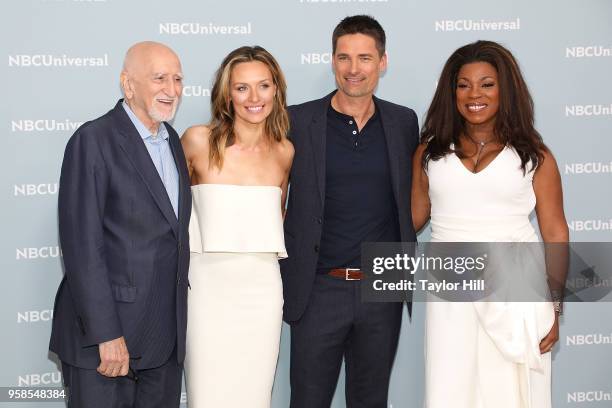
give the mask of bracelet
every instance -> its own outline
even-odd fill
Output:
[[[553,307],[554,311],[560,315],[564,314],[563,313],[563,305],[561,301],[556,300],[554,301],[553,302]]]

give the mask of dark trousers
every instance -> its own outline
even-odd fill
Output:
[[[69,397],[68,408],[166,408],[179,407],[181,394],[182,366],[177,363],[176,348],[166,363],[158,368],[136,370],[137,381],[126,377],[118,377],[112,378],[101,375],[94,369],[85,369],[72,366],[62,362],[62,372],[64,384],[68,389]]]
[[[351,408],[387,408],[388,390],[391,371],[397,347],[403,310],[402,303],[361,303],[360,282],[341,280],[324,275],[317,275],[307,308],[300,320],[291,323],[291,354],[290,371],[291,393],[290,408],[329,408],[335,391],[343,357],[345,361],[346,381],[346,407]]]

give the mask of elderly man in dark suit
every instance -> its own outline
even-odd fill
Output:
[[[185,161],[178,135],[167,122],[174,116],[182,90],[181,66],[177,54],[160,43],[142,42],[128,49],[120,79],[125,98],[106,114],[81,126],[67,143],[62,167],[59,192],[59,229],[65,272],[56,297],[50,347],[61,359],[64,384],[69,387],[71,407],[103,408],[122,407],[179,407],[182,370],[185,349],[187,274],[189,261],[188,224],[191,208],[189,180]]]
[[[281,262],[284,291],[284,318],[291,326],[291,408],[328,408],[332,400],[343,358],[346,366],[346,398],[348,407],[386,408],[390,375],[398,340],[402,315],[402,303],[362,303],[360,296],[360,247],[363,242],[416,241],[410,210],[411,178],[411,159],[418,142],[417,115],[410,109],[373,97],[380,75],[386,69],[385,34],[378,22],[369,16],[351,16],[341,21],[333,33],[333,61],[337,90],[321,99],[290,107],[291,125],[290,138],[295,148],[295,157],[290,176],[290,189],[285,226],[285,239],[289,258]]]

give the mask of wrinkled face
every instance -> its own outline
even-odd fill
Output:
[[[276,88],[269,68],[263,63],[259,61],[237,63],[233,68],[230,77],[230,99],[235,115],[235,121],[243,121],[252,124],[258,124],[264,122],[273,110]]]
[[[381,74],[386,69],[387,63],[387,59],[386,54],[381,57],[378,52],[374,38],[363,34],[349,34],[341,36],[337,39],[336,46],[336,50],[333,57],[332,65],[334,70],[336,82],[339,91],[349,97],[358,97],[371,96],[374,92]]]
[[[183,84],[183,76],[180,63],[177,57],[173,52],[163,49],[155,49],[148,53],[135,64],[135,68],[128,73],[128,85],[124,87],[125,96],[129,100],[129,104],[141,121],[149,128],[154,124],[158,124],[163,121],[170,121],[174,116],[181,96]]]
[[[475,62],[463,65],[459,71],[458,75],[456,93],[456,107],[460,114],[469,125],[494,125],[497,113],[499,109],[499,90],[497,70],[490,64],[486,62]]]

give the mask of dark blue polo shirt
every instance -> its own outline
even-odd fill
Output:
[[[342,267],[361,268],[361,242],[392,242],[401,241],[397,211],[392,189],[387,147],[380,116],[377,109],[360,132],[353,117],[337,112],[330,105],[327,116],[325,194],[323,225],[317,269],[319,273],[326,273],[329,269]]]

